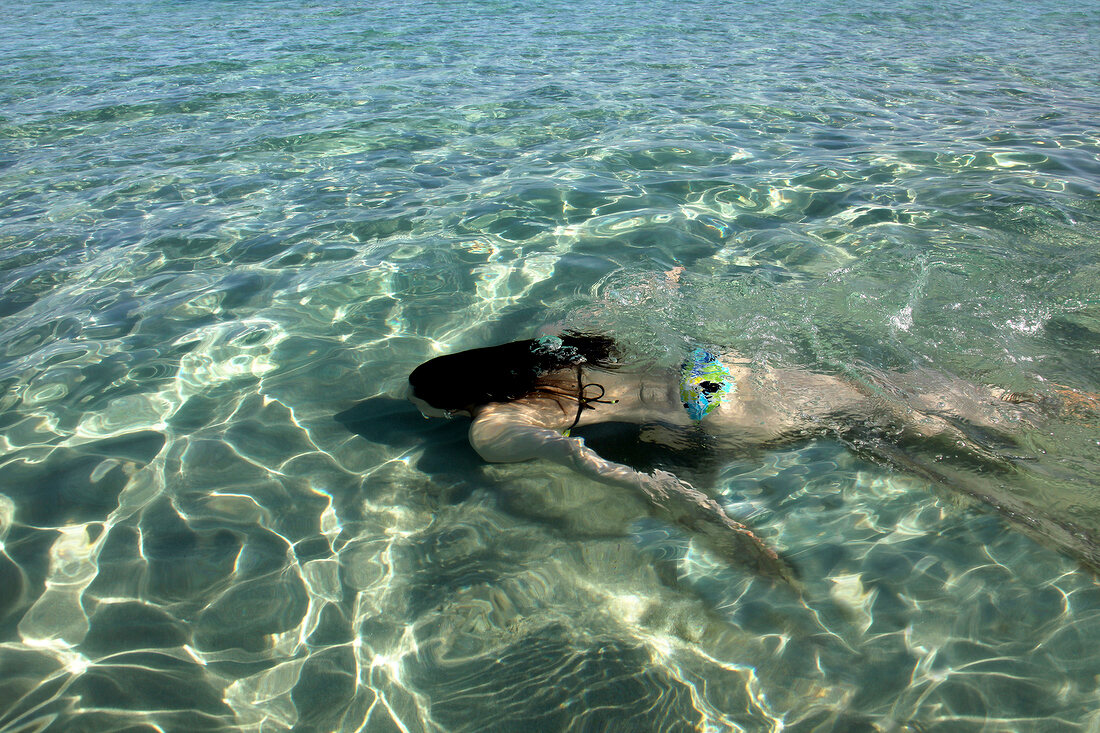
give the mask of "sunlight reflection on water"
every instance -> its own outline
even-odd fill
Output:
[[[82,6],[64,1],[4,8],[6,75],[0,93],[0,730],[806,730],[1090,730],[1097,725],[1100,587],[1078,564],[1100,529],[1096,492],[1100,330],[1095,52],[1096,11],[1051,0],[1024,8],[777,4],[730,8],[691,3],[583,5],[433,4],[371,8],[264,3]],[[432,355],[530,336],[548,323],[609,331],[640,361],[667,368],[697,344],[738,350],[757,365],[815,368],[869,383],[886,371],[947,375],[1057,399],[1065,419],[1023,433],[1011,472],[953,463],[950,445],[922,457],[955,488],[864,460],[824,438],[709,462],[651,451],[634,458],[683,473],[793,559],[803,583],[801,594],[719,563],[681,531],[647,518],[642,501],[542,464],[484,465],[468,446],[462,422],[426,421],[402,397],[408,371]],[[684,267],[676,290],[662,273]]]

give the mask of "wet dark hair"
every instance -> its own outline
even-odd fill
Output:
[[[441,410],[456,410],[493,402],[505,402],[536,394],[557,398],[561,397],[574,398],[575,389],[568,390],[545,379],[546,375],[564,369],[581,365],[610,369],[617,366],[618,351],[613,339],[605,336],[575,332],[563,332],[560,337],[548,336],[470,350],[438,357],[420,365],[410,374],[409,381],[416,397]]]

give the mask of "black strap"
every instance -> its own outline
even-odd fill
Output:
[[[584,409],[596,409],[591,407],[591,403],[612,404],[617,403],[617,400],[606,400],[602,399],[606,392],[604,386],[598,383],[594,383],[582,384],[582,368],[579,364],[576,366],[578,390],[577,401],[578,403],[576,415],[572,423],[564,432],[567,436],[578,423]],[[585,397],[584,392],[589,387],[596,387],[600,389],[600,393],[597,397],[589,398]]]

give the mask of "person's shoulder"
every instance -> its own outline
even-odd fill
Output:
[[[550,424],[540,410],[520,401],[506,403],[493,403],[482,408],[472,422],[469,432],[470,445],[486,460],[492,462],[515,462],[537,457],[545,448],[548,442],[555,442],[564,438],[554,425]]]
[[[506,402],[495,402],[486,404],[480,407],[475,417],[475,423],[480,421],[503,422],[547,426],[559,420],[564,413],[556,401],[550,398],[541,399],[537,398],[526,397]]]

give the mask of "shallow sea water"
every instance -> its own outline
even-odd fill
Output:
[[[0,7],[0,448],[0,731],[163,730],[322,731],[1100,731],[1100,584],[1082,564],[1100,530],[1100,417],[1084,393],[1100,391],[1100,65],[1095,4],[1048,0],[1028,4],[820,2],[736,3],[47,2]],[[533,336],[546,323],[607,331],[637,358],[671,366],[693,345],[735,349],[762,365],[816,369],[863,381],[883,372],[919,369],[1064,399],[1063,417],[1020,438],[1031,459],[1000,473],[928,455],[958,486],[869,462],[824,438],[698,467],[653,459],[695,481],[792,559],[805,585],[801,595],[717,563],[680,532],[647,518],[641,501],[544,464],[484,466],[467,446],[461,422],[425,421],[399,397],[408,371],[435,354]],[[955,488],[971,485],[1024,510],[1007,519]],[[677,287],[662,272],[685,267]]]

